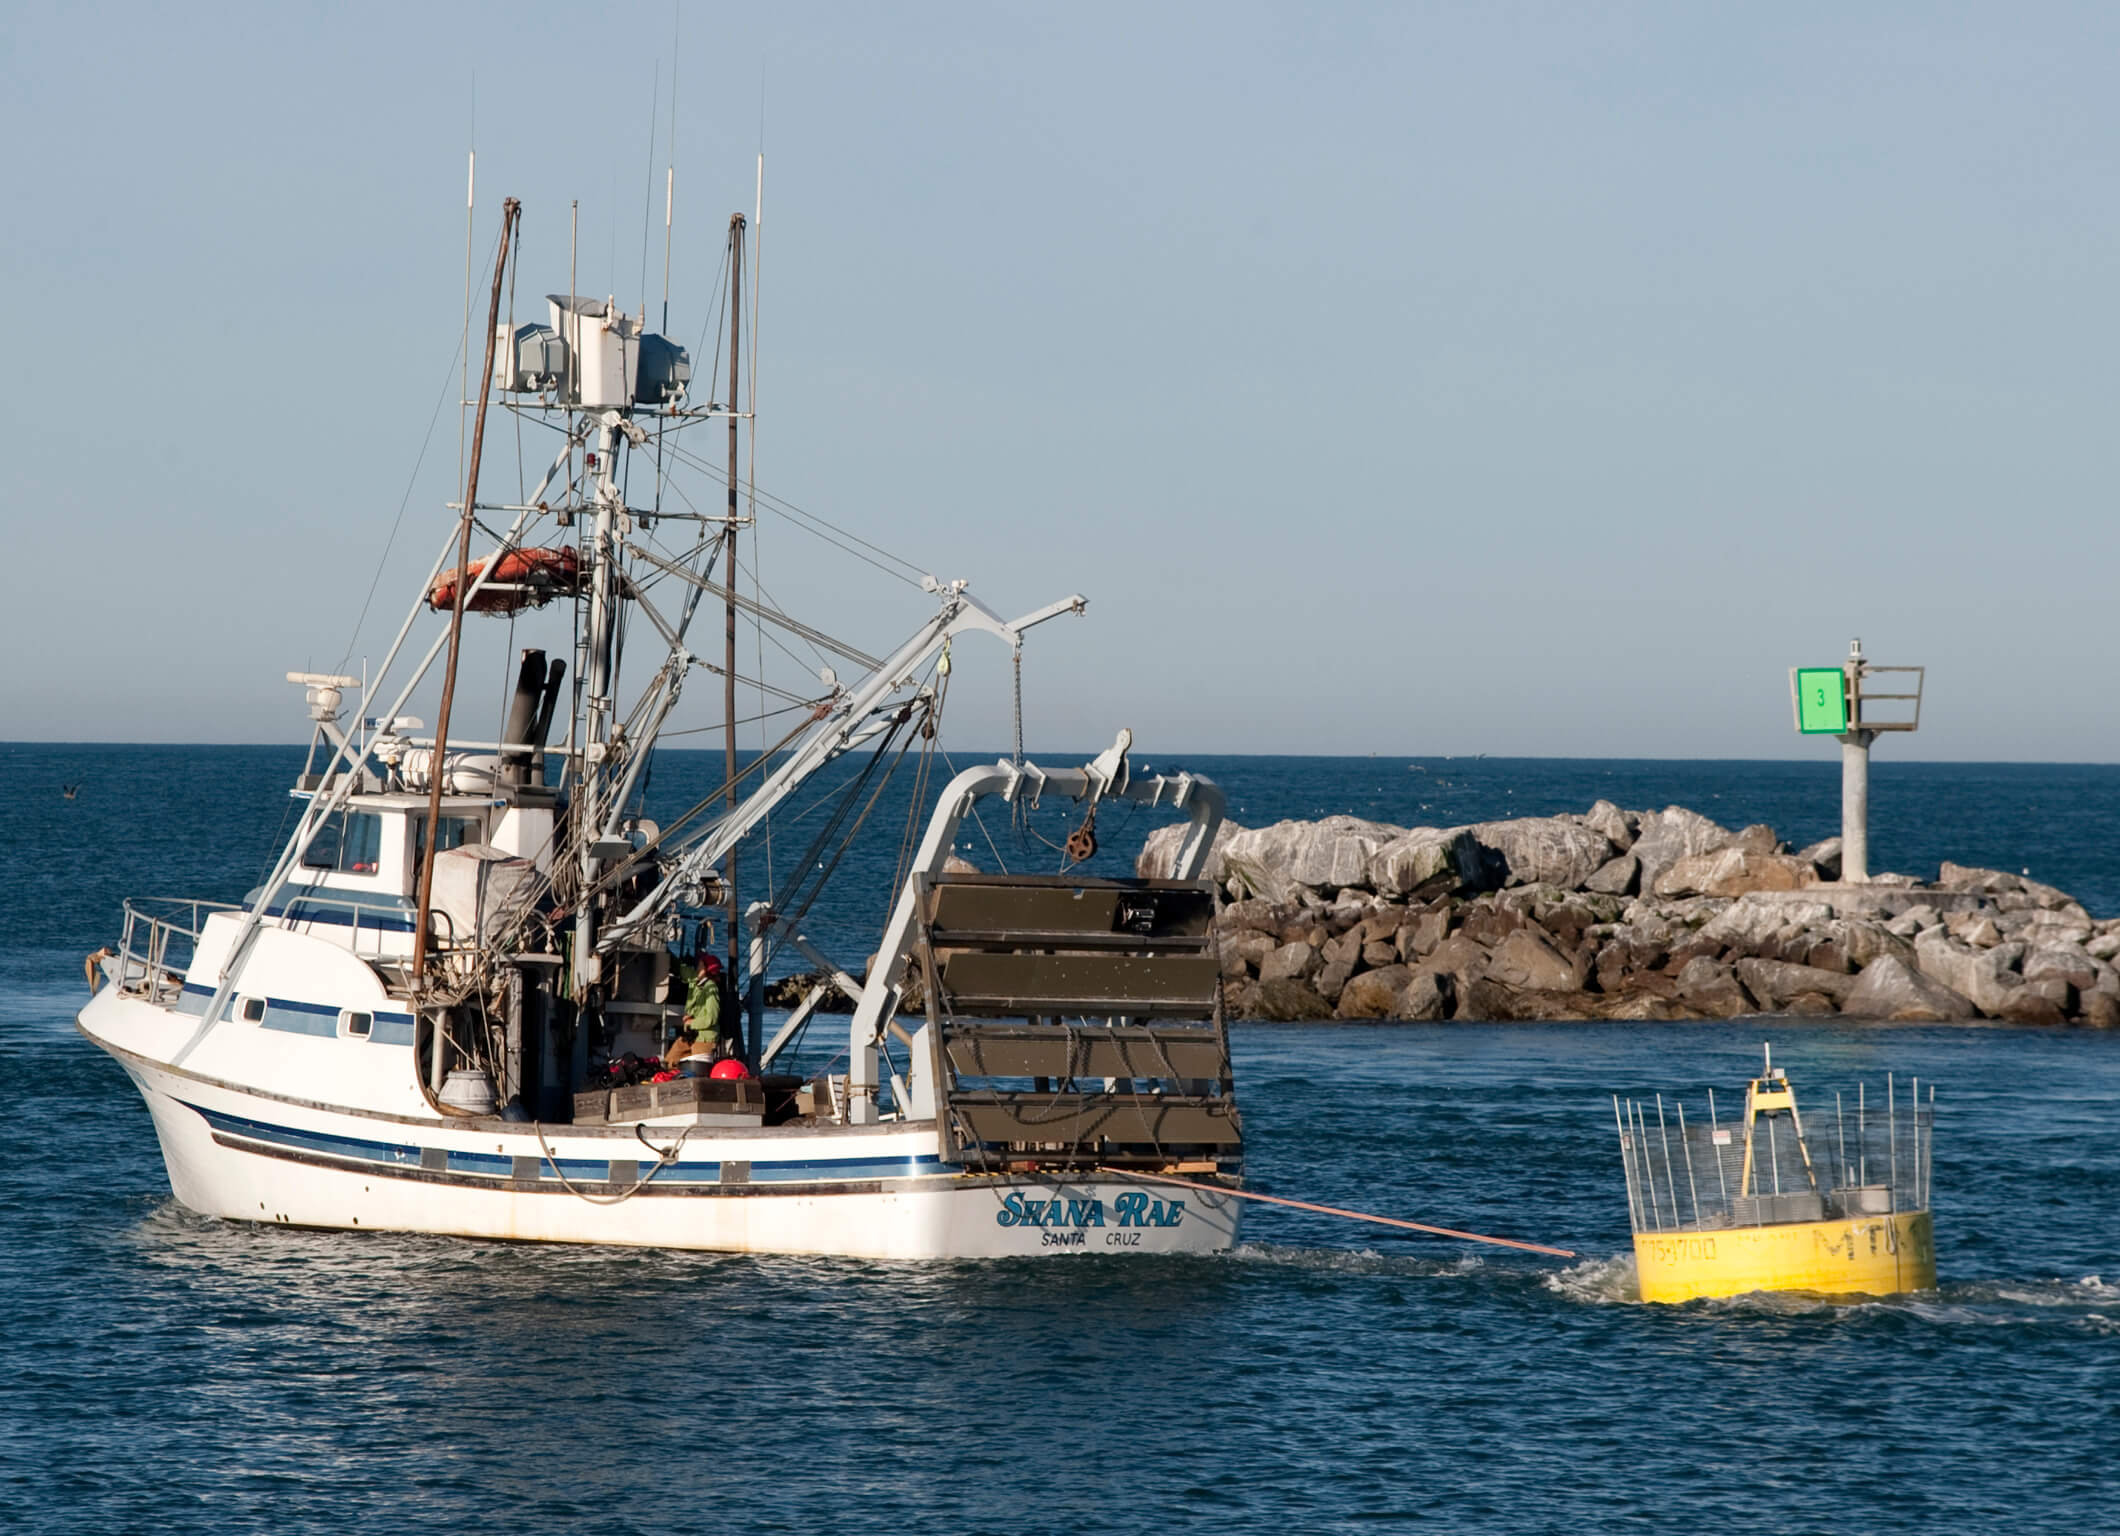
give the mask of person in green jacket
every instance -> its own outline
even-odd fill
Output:
[[[710,954],[701,957],[688,991],[686,1010],[686,1028],[695,1035],[694,1054],[717,1054],[722,1038],[722,966],[719,958]]]

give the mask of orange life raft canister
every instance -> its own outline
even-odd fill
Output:
[[[466,611],[513,613],[532,606],[540,606],[556,595],[573,593],[580,588],[579,559],[573,547],[514,549],[501,554],[488,584],[469,595]],[[455,605],[458,583],[466,575],[475,583],[488,563],[483,558],[462,569],[453,569],[439,575],[426,597],[430,608],[446,611]]]

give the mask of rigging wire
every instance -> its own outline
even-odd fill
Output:
[[[803,856],[792,890],[794,894],[787,912],[777,914],[775,927],[790,933],[798,929],[820,893],[830,881],[844,855],[874,809],[910,745],[910,739],[896,752],[887,771],[831,854],[829,864],[820,859],[826,844],[838,834],[855,802],[913,715],[914,706],[910,703],[900,710],[890,729],[871,754],[859,775],[831,793],[839,799],[838,808],[822,827]],[[766,952],[768,965],[781,946],[769,937]]]
[[[754,432],[751,460],[753,479],[752,522],[752,558],[750,570],[754,591],[762,602],[773,601],[776,608],[780,605],[764,587],[759,573],[760,559],[759,533],[755,513],[755,436]],[[760,711],[766,708],[767,689],[764,680],[765,659],[764,655],[765,627],[762,615],[754,608],[755,671]],[[776,900],[773,843],[774,818],[769,809],[763,821],[767,904],[772,905]],[[756,330],[754,313],[753,405],[755,409]],[[761,727],[760,742],[762,752],[764,745],[764,733]]]
[[[456,371],[457,355],[464,349],[461,337],[456,351],[449,360],[431,417],[375,571],[345,652],[336,670],[343,673],[357,644],[407,509],[442,409],[446,401],[447,372]]]
[[[928,573],[922,567],[852,532],[771,492],[757,489],[755,496],[767,509],[796,522],[814,535],[897,580],[919,588]],[[671,452],[711,480],[727,485],[726,471],[683,448],[672,445]]]
[[[827,701],[815,699],[785,705],[751,716],[738,718],[737,725],[743,726],[761,723],[798,710],[813,714],[818,704]],[[663,737],[680,737],[722,730],[726,727],[721,721],[706,725],[673,730],[666,730],[660,733]]]
[[[952,670],[949,663],[950,647],[946,644],[931,667],[925,687],[933,701],[924,719],[921,734],[924,745],[909,804],[907,825],[902,835],[888,901],[895,905],[897,894],[903,887],[918,845],[918,830],[926,797]],[[887,905],[884,922],[889,922],[890,909]]]
[[[757,554],[757,529],[753,525],[754,567],[746,568],[739,564],[739,569],[747,569],[752,576],[753,587],[763,601],[776,611],[785,613],[789,610],[764,586],[755,569]],[[797,633],[797,638],[810,648],[819,668],[829,664],[824,654],[806,634]],[[775,645],[799,666],[807,665],[776,640]],[[754,621],[762,626],[763,619],[754,612]],[[763,660],[761,655],[759,676],[763,676]],[[761,628],[761,643],[764,634]]]
[[[711,363],[705,377],[712,379],[718,377],[727,306],[723,301],[728,281],[730,251],[724,243],[712,299],[708,308],[708,314],[714,317],[715,340]],[[708,321],[703,320],[694,350],[694,356],[700,355],[705,344]]]
[[[996,862],[998,873],[1008,873],[1006,863],[989,831],[985,827],[975,802],[970,808],[973,819]],[[959,772],[954,762],[947,753],[943,751],[942,756],[953,777]]]

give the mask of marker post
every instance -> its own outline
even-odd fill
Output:
[[[1803,735],[1836,735],[1842,746],[1842,838],[1841,881],[1860,884],[1868,881],[1867,815],[1869,751],[1880,732],[1918,730],[1925,666],[1875,666],[1863,656],[1859,636],[1852,641],[1848,659],[1838,667],[1790,669],[1796,730]],[[1913,674],[1913,692],[1884,692],[1864,688],[1866,679],[1880,673]],[[1912,705],[1909,718],[1893,718],[1899,708]]]

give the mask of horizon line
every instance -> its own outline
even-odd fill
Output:
[[[1837,759],[1829,757],[1764,757],[1690,756],[1672,757],[1454,752],[1365,752],[1313,753],[1259,751],[1202,751],[1160,753],[1163,759],[1205,758],[1315,761],[1320,762],[1463,762],[1773,764],[1812,764],[1837,768]],[[0,748],[86,748],[90,749],[307,751],[307,743],[287,742],[138,741],[35,739],[0,739]],[[1873,768],[1956,766],[2116,767],[2116,761],[2036,758],[1899,758],[1873,761]],[[664,753],[720,755],[724,748],[660,746],[653,750]],[[1010,753],[959,748],[955,754],[984,761],[990,756],[1006,760]],[[1059,749],[1044,756],[1078,756],[1078,749]],[[741,752],[756,756],[759,749],[742,747]],[[1131,754],[1152,765],[1157,759]],[[1093,757],[1104,748],[1092,748],[1085,755]],[[1027,760],[1042,754],[1026,753]]]

